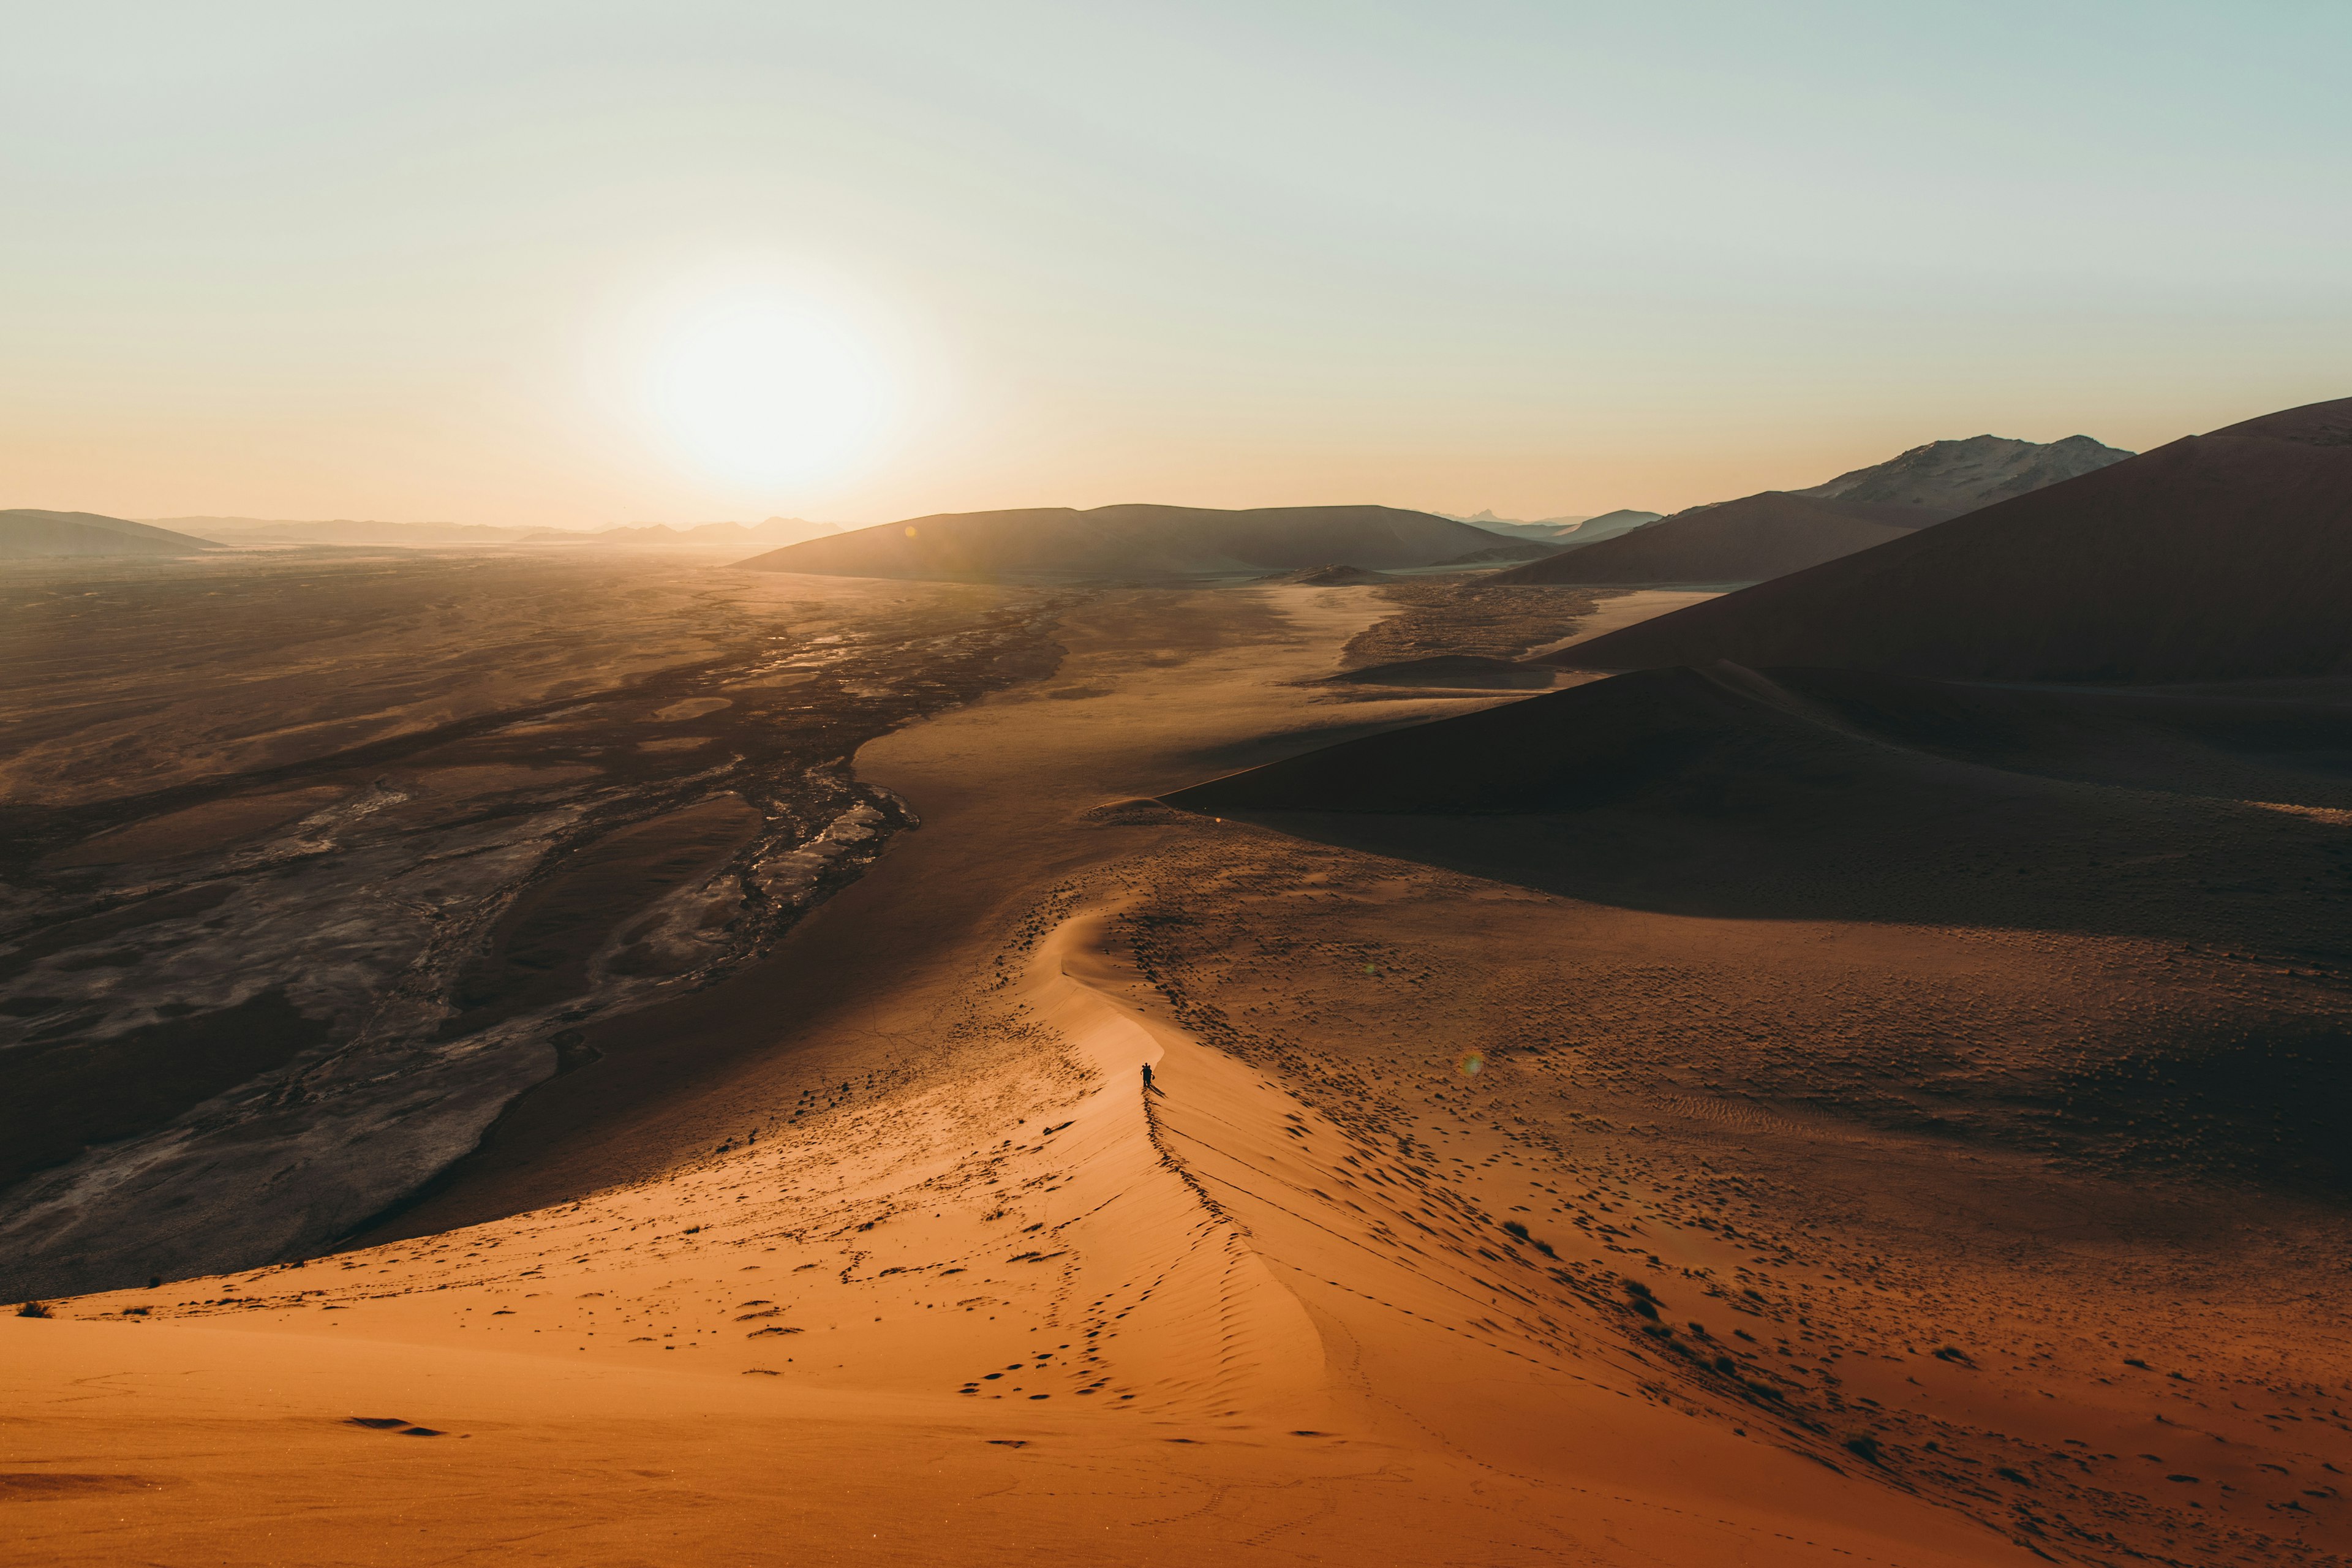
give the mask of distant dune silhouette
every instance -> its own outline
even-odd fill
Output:
[[[1530,521],[1497,518],[1490,510],[1461,520],[1509,539],[1552,543],[1564,547],[1580,547],[1618,535],[1657,521],[1664,513],[1629,509],[1619,509],[1607,513],[1586,517],[1563,516]]]
[[[217,547],[207,540],[133,521],[90,513],[18,509],[0,511],[0,558],[23,559],[49,557],[178,556],[199,553]]]
[[[1671,517],[1604,541],[1497,574],[1494,581],[1524,584],[1626,584],[1675,583],[1752,583],[1781,575],[1893,540],[1945,515],[1922,509],[1821,500],[1783,492],[1769,491]]]
[[[1729,660],[1752,667],[1830,666],[1968,679],[2156,682],[2315,675],[2352,667],[2352,398],[2292,409],[2192,437],[1858,552],[1564,649],[1549,661],[1584,668],[1627,669]]]
[[[1664,514],[1634,509],[1618,509],[1567,526],[1555,536],[1560,543],[1580,548],[1617,537],[1661,520]]]
[[[1344,563],[1370,572],[1436,564],[1496,545],[1493,532],[1432,514],[1376,506],[1295,507],[1230,510],[1136,504],[1092,509],[1041,508],[920,517],[788,546],[741,563],[751,569],[852,576],[975,581],[1008,579],[1175,579],[1290,572]]]
[[[1531,564],[1500,576],[1501,581],[1584,584],[1762,582],[1890,542],[1906,532],[2124,460],[2132,455],[2078,435],[2051,445],[1981,436],[1931,443],[1805,490],[1767,492],[1690,510],[1574,549],[1573,556]]]
[[[479,547],[515,545],[704,547],[743,549],[772,548],[840,531],[837,524],[772,516],[758,523],[727,521],[691,525],[648,524],[623,525],[595,531],[434,521],[412,522],[343,519],[310,521],[198,516],[152,520],[157,526],[191,531],[234,544],[323,544],[345,546],[389,545],[402,548]]]

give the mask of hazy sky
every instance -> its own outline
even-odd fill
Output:
[[[943,509],[1149,500],[1229,506],[1353,500],[1524,516],[1684,505],[1828,476],[1938,436],[2085,434],[2135,448],[2294,403],[2352,393],[2352,4],[1490,4],[747,3],[8,5],[0,61],[0,504],[164,515],[349,516],[573,524],[793,515],[863,522]]]

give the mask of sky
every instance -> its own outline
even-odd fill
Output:
[[[1360,502],[1528,518],[1681,506],[1824,479],[1939,437],[2087,435],[2132,449],[2352,389],[2352,5],[2268,0],[2218,4],[1488,3],[777,2],[33,5],[8,0],[0,64],[0,505],[169,516],[347,517],[572,526],[789,516],[861,523],[944,510],[1143,501],[1230,506]]]

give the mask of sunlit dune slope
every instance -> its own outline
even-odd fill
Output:
[[[907,1087],[796,1133],[736,1143],[674,1175],[554,1209],[313,1264],[72,1302],[68,1321],[6,1324],[16,1431],[76,1468],[51,1471],[21,1544],[47,1563],[103,1563],[121,1548],[194,1555],[262,1548],[273,1562],[375,1562],[393,1542],[448,1560],[978,1563],[1293,1562],[1324,1552],[1378,1562],[1813,1563],[1825,1553],[1928,1568],[2032,1561],[2000,1533],[1862,1476],[1837,1442],[1728,1374],[1680,1373],[1637,1331],[1657,1313],[1614,1280],[1658,1277],[1638,1254],[1563,1227],[1539,1247],[1503,1217],[1524,1180],[1371,1117],[1323,1115],[1270,1076],[1155,1021],[1140,1005],[1152,994],[1111,939],[1110,907],[1033,924],[978,1022],[967,1074]],[[1778,1325],[1779,1305],[1663,1277],[1660,1295],[1721,1325]],[[1783,1376],[1747,1342],[1728,1341],[1759,1389]]]
[[[1448,562],[1496,544],[1492,532],[1430,514],[1376,506],[1278,508],[1229,510],[1151,505],[1118,505],[1085,510],[1046,508],[921,517],[793,545],[743,563],[753,569],[837,575],[966,580],[1192,577],[1286,572],[1342,563],[1374,571]]]
[[[2345,668],[2352,645],[2352,398],[2298,408],[2194,437],[1849,556],[1549,656],[1575,668],[1624,669],[1730,659],[1751,667],[1834,666],[1973,679],[2148,682],[2312,675]]]

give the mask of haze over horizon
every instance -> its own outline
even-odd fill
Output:
[[[553,525],[800,516],[864,523],[936,511],[1138,501],[1224,507],[1353,502],[1527,517],[1680,507],[1825,479],[1939,437],[2092,437],[2134,449],[2343,391],[2352,215],[2322,196],[2352,175],[2332,88],[2352,65],[2352,19],[2339,9],[2277,3],[2227,30],[2190,5],[1980,8],[1967,24],[1856,5],[1665,5],[1629,16],[1543,7],[991,8],[904,3],[839,11],[705,2],[662,11],[425,5],[366,17],[257,4],[226,14],[81,7],[21,17],[0,76],[0,504],[133,516],[345,517]]]

